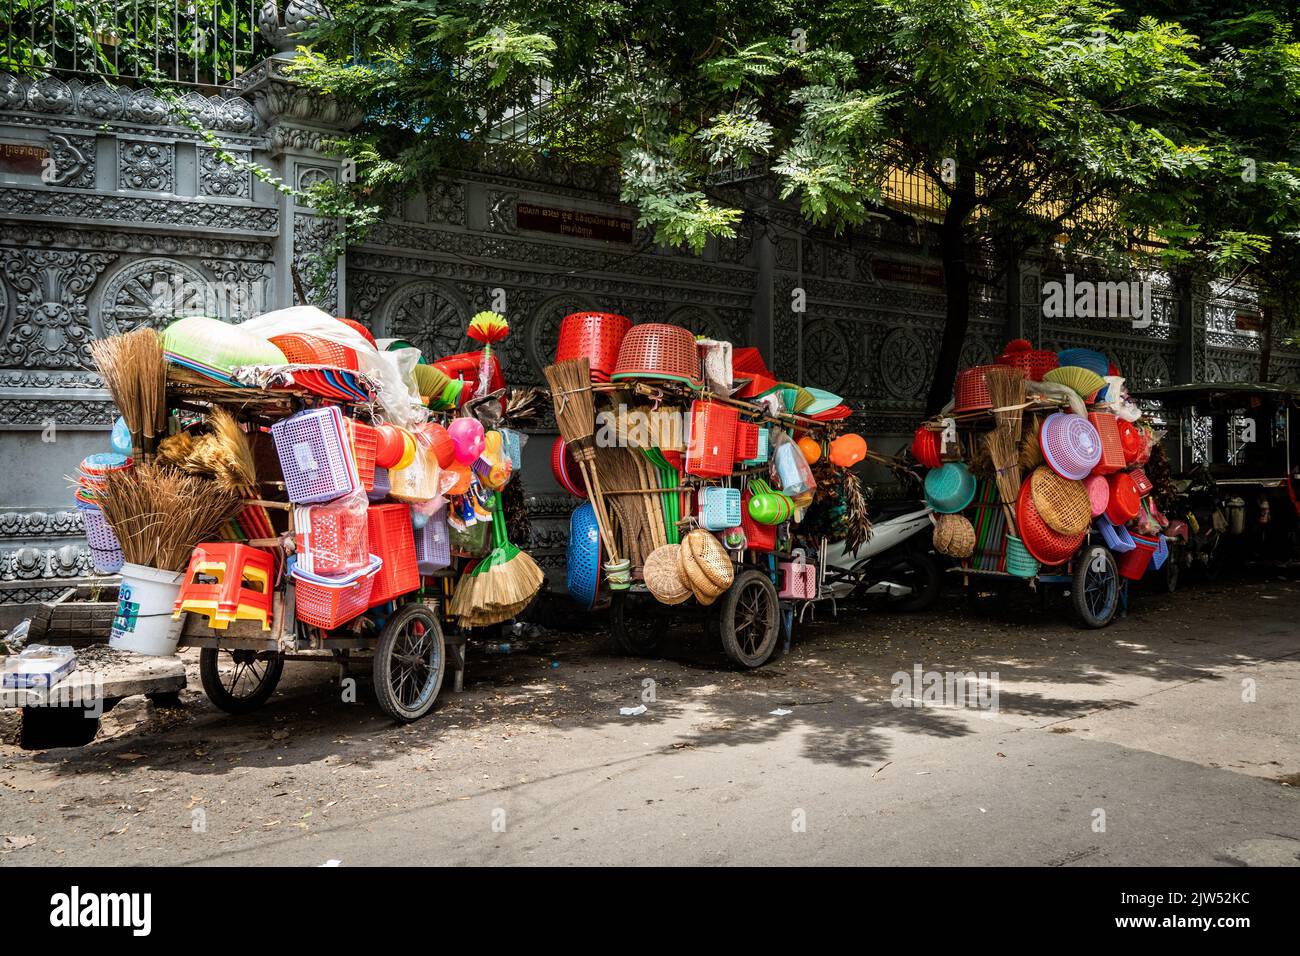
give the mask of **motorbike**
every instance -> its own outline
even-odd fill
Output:
[[[1164,532],[1171,545],[1170,559],[1166,566],[1166,587],[1171,592],[1176,589],[1179,575],[1184,570],[1198,569],[1206,578],[1214,579],[1221,565],[1220,547],[1230,528],[1227,505],[1208,469],[1200,464],[1184,478],[1174,482],[1179,494],[1166,510],[1166,516],[1170,521]]]
[[[912,468],[899,465],[895,470],[910,497],[885,503],[871,510],[872,530],[870,537],[854,553],[849,553],[842,542],[829,545],[826,556],[825,582],[837,601],[861,598],[880,600],[894,610],[910,613],[927,609],[937,600],[941,589],[942,570],[939,557],[932,550],[932,511],[920,494],[921,478]]]

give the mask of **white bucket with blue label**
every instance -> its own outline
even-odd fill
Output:
[[[118,605],[108,643],[115,649],[151,656],[169,656],[175,654],[179,640],[179,624],[172,619],[173,609],[185,573],[161,570],[127,562],[122,566]]]

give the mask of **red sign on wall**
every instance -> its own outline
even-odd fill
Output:
[[[520,202],[516,207],[516,221],[519,228],[534,231],[614,242],[631,243],[633,238],[633,224],[631,219],[601,214],[529,204]]]

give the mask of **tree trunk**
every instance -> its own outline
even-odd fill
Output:
[[[959,181],[940,228],[940,247],[943,266],[946,303],[945,323],[926,402],[926,417],[936,415],[950,400],[969,321],[969,296],[970,280],[966,256],[965,221],[975,207],[974,178],[972,174],[959,174]]]
[[[1274,335],[1273,331],[1274,325],[1274,310],[1270,305],[1264,304],[1261,308],[1263,326],[1262,330],[1258,381],[1262,383],[1270,381],[1269,377]]]

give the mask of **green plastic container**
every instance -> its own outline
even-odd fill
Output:
[[[1021,539],[1013,535],[1008,535],[1006,550],[1006,570],[1009,574],[1024,578],[1031,578],[1037,575],[1040,565],[1028,552]]]

